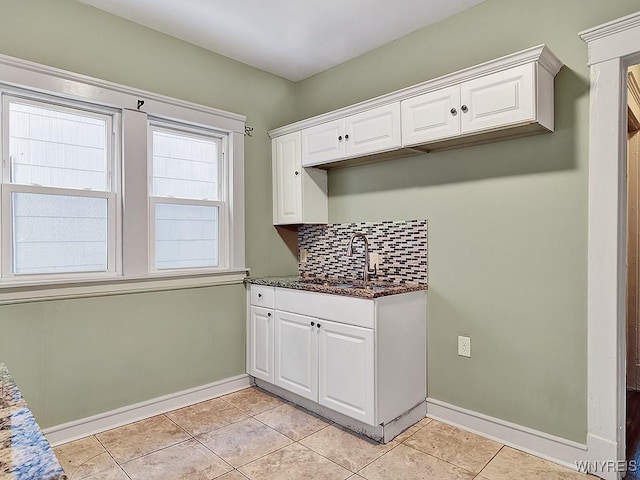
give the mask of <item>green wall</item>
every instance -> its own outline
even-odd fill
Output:
[[[638,10],[637,0],[606,2],[599,0],[488,0],[473,9],[405,37],[297,84],[298,118],[303,118],[350,104],[533,46],[544,42],[566,64],[555,79],[555,133],[361,166],[334,170],[329,174],[330,222],[342,222],[424,218],[429,219],[428,389],[429,397],[585,444],[586,440],[586,371],[587,195],[589,76],[586,47],[577,32]],[[456,356],[458,334],[471,335],[472,355],[471,359]]]
[[[254,137],[246,139],[246,255],[253,275],[283,275],[295,271],[295,259],[288,246],[295,237],[293,230],[271,227],[270,129],[545,42],[566,65],[556,77],[556,129],[555,133],[331,171],[329,178],[331,222],[424,218],[430,221],[429,362],[429,395],[439,400],[584,443],[586,431],[586,293],[588,110],[588,73],[585,44],[578,38],[578,31],[638,10],[637,0],[536,0],[489,0],[462,14],[421,30],[300,83],[295,84],[70,0],[0,0],[0,53],[6,54],[247,115],[247,123],[255,128]],[[0,307],[0,361],[6,361],[43,427],[51,426],[242,373],[244,369],[244,289],[237,285],[164,292],[54,301]],[[456,336],[465,333],[472,337],[472,359],[456,356]]]
[[[0,306],[0,362],[6,362],[42,427],[48,427],[244,373],[245,305],[242,285],[2,306]],[[247,115],[247,124],[255,127],[254,136],[245,140],[246,236],[246,256],[253,275],[292,273],[296,267],[295,258],[272,225],[270,149],[268,130],[295,120],[295,84],[71,0],[0,0],[0,53]]]

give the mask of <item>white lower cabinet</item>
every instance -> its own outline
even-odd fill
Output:
[[[359,327],[327,321],[323,321],[317,330],[318,352],[318,403],[341,413],[369,424],[373,424],[374,418],[374,335],[373,330]]]
[[[318,363],[317,356],[318,347],[317,343],[316,318],[279,311],[276,313],[275,330],[275,379],[273,383],[310,400],[317,401],[317,367]]]
[[[252,351],[250,369],[252,375],[263,380],[270,382],[274,382],[273,353],[273,325],[274,321],[273,310],[251,305],[249,314],[250,320],[250,337],[249,342]]]
[[[250,295],[250,317],[248,337],[248,373],[253,376],[319,405],[368,425],[374,426],[388,423],[426,400],[426,291],[420,291],[369,299],[349,297],[281,288],[252,285]],[[259,302],[273,306],[273,310],[255,305]],[[266,358],[270,353],[273,359]]]

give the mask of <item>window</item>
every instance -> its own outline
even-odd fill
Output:
[[[69,106],[5,95],[3,102],[6,141],[2,188],[3,218],[3,277],[39,274],[54,274],[88,272],[115,272],[116,197],[113,173],[115,164],[112,145],[113,115]]]
[[[150,248],[152,264],[156,270],[189,268],[220,267],[224,256],[224,238],[226,234],[226,194],[223,155],[224,139],[212,132],[206,133],[172,128],[152,123],[150,127],[151,158],[150,215],[151,223]]]
[[[0,55],[0,150],[3,154],[0,181],[0,303],[28,299],[199,286],[241,281],[247,273],[244,264],[244,116],[71,73]]]

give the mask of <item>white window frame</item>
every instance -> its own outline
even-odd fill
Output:
[[[119,139],[119,116],[116,111],[98,108],[76,102],[57,99],[37,93],[13,91],[6,89],[0,93],[2,100],[2,135],[1,139],[3,163],[2,170],[0,217],[1,283],[9,283],[19,279],[36,282],[55,279],[108,278],[119,274],[121,265],[120,258],[121,245],[119,241],[119,229],[121,213],[120,190],[121,181],[119,163],[120,158],[116,144]],[[10,123],[7,119],[9,115],[9,106],[11,102],[50,108],[60,111],[75,114],[79,112],[87,116],[106,120],[106,149],[105,168],[106,178],[104,190],[81,189],[12,183],[12,173],[9,146]],[[107,199],[107,268],[103,271],[90,271],[43,273],[13,273],[14,256],[13,251],[12,193],[26,193],[97,198]]]
[[[113,177],[116,186],[115,213],[116,220],[115,259],[115,270],[96,275],[87,273],[34,276],[4,276],[0,280],[0,304],[17,303],[43,300],[184,288],[241,282],[247,275],[244,247],[244,148],[245,116],[73,73],[0,54],[0,93],[4,94],[50,101],[57,105],[68,105],[98,112],[105,111],[115,112],[114,125],[120,127],[114,153],[118,154]],[[228,231],[220,240],[225,239],[224,252],[220,252],[221,265],[217,269],[152,270],[149,258],[149,218],[150,213],[148,163],[148,130],[149,118],[170,125],[185,125],[191,128],[220,133],[226,140],[225,151],[226,179],[226,208],[222,212]],[[0,214],[6,207],[11,193],[16,187],[2,185]],[[0,240],[5,245],[10,236],[7,228],[0,228]],[[62,189],[66,195],[75,195],[77,191],[70,189]],[[8,161],[4,145],[1,149],[4,161]],[[0,261],[6,266],[3,252]]]
[[[61,188],[57,188],[9,184],[2,184],[2,203],[1,218],[10,220],[3,221],[2,238],[2,269],[3,281],[10,282],[15,279],[26,279],[36,281],[41,280],[87,278],[91,277],[100,278],[108,278],[116,275],[116,252],[117,232],[116,209],[116,194],[112,192],[106,192]],[[103,271],[89,271],[46,273],[13,273],[13,246],[12,197],[12,193],[25,193],[79,197],[102,198],[107,201],[107,269]]]
[[[148,222],[149,228],[149,272],[154,273],[175,273],[212,272],[223,271],[229,268],[229,257],[228,190],[227,143],[227,135],[211,130],[199,129],[189,125],[169,123],[150,118],[148,134],[148,159],[147,168],[149,173],[148,177],[149,205],[149,218]],[[158,131],[198,138],[216,139],[219,143],[220,155],[218,166],[218,172],[219,183],[218,200],[200,199],[190,199],[165,196],[157,196],[153,194],[153,131]],[[155,266],[155,207],[157,203],[164,204],[194,205],[218,207],[218,266],[212,267],[202,267],[159,269]]]

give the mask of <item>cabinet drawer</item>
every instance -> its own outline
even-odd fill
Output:
[[[356,326],[373,329],[375,320],[374,300],[304,291],[282,288],[276,288],[276,309],[289,312]]]
[[[250,291],[251,293],[251,305],[259,306],[266,308],[274,308],[275,301],[274,300],[274,287],[254,285],[251,285]]]

